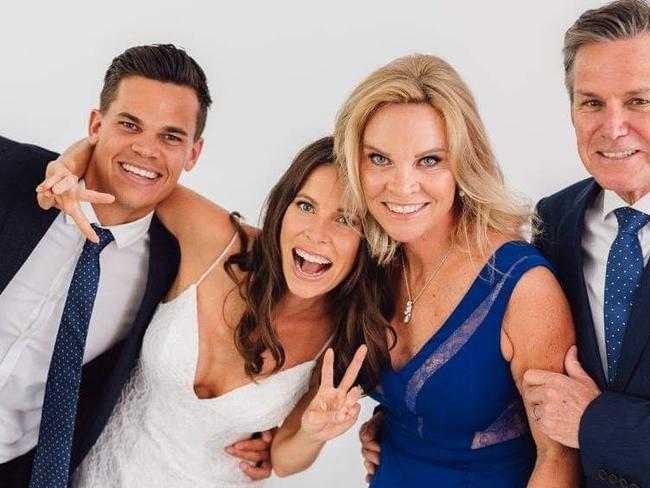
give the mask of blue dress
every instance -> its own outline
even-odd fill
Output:
[[[530,433],[522,401],[512,377],[509,363],[502,358],[500,338],[503,317],[514,287],[525,272],[536,266],[551,267],[547,260],[532,246],[520,241],[511,241],[500,247],[482,270],[458,305],[443,325],[425,344],[418,353],[398,371],[383,370],[379,387],[370,395],[383,405],[383,417],[380,464],[370,484],[371,488],[403,487],[452,488],[517,488],[526,486],[535,462],[535,446]]]

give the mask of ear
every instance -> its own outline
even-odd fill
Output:
[[[99,109],[93,109],[90,114],[88,126],[88,133],[90,141],[94,144],[96,144],[99,137],[101,131],[102,119],[102,114]]]
[[[186,171],[191,171],[195,165],[201,153],[203,147],[204,139],[201,137],[195,141],[192,146],[187,160],[185,162],[183,168]]]

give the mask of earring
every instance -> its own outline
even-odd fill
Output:
[[[462,190],[461,189],[458,193],[459,197],[462,198],[467,194]]]

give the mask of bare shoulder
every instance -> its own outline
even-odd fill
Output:
[[[514,289],[504,317],[503,330],[512,346],[514,355],[519,354],[527,367],[541,367],[547,369],[562,370],[562,361],[567,350],[575,341],[575,333],[569,304],[558,282],[552,272],[544,266],[537,266],[523,274]]]

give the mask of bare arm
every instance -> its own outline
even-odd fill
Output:
[[[566,299],[556,279],[547,268],[537,267],[527,272],[516,286],[504,317],[502,347],[506,359],[510,359],[513,377],[523,398],[524,386],[523,378],[525,371],[531,368],[536,368],[562,373],[565,353],[576,340],[570,310]],[[566,488],[579,486],[579,464],[577,451],[566,447],[550,438],[541,431],[537,422],[533,402],[525,401],[527,416],[537,448],[537,458],[534,470],[528,484],[528,488]]]
[[[313,382],[309,391],[300,401],[282,425],[272,443],[271,452],[273,468],[278,476],[282,477],[299,472],[309,467],[316,459],[325,442],[342,434],[356,423],[360,410],[358,401],[362,394],[362,389],[352,386],[362,365],[366,352],[365,346],[361,346],[357,351],[338,387],[333,387],[333,371],[334,353],[332,349],[328,349],[323,360],[320,388]]]

